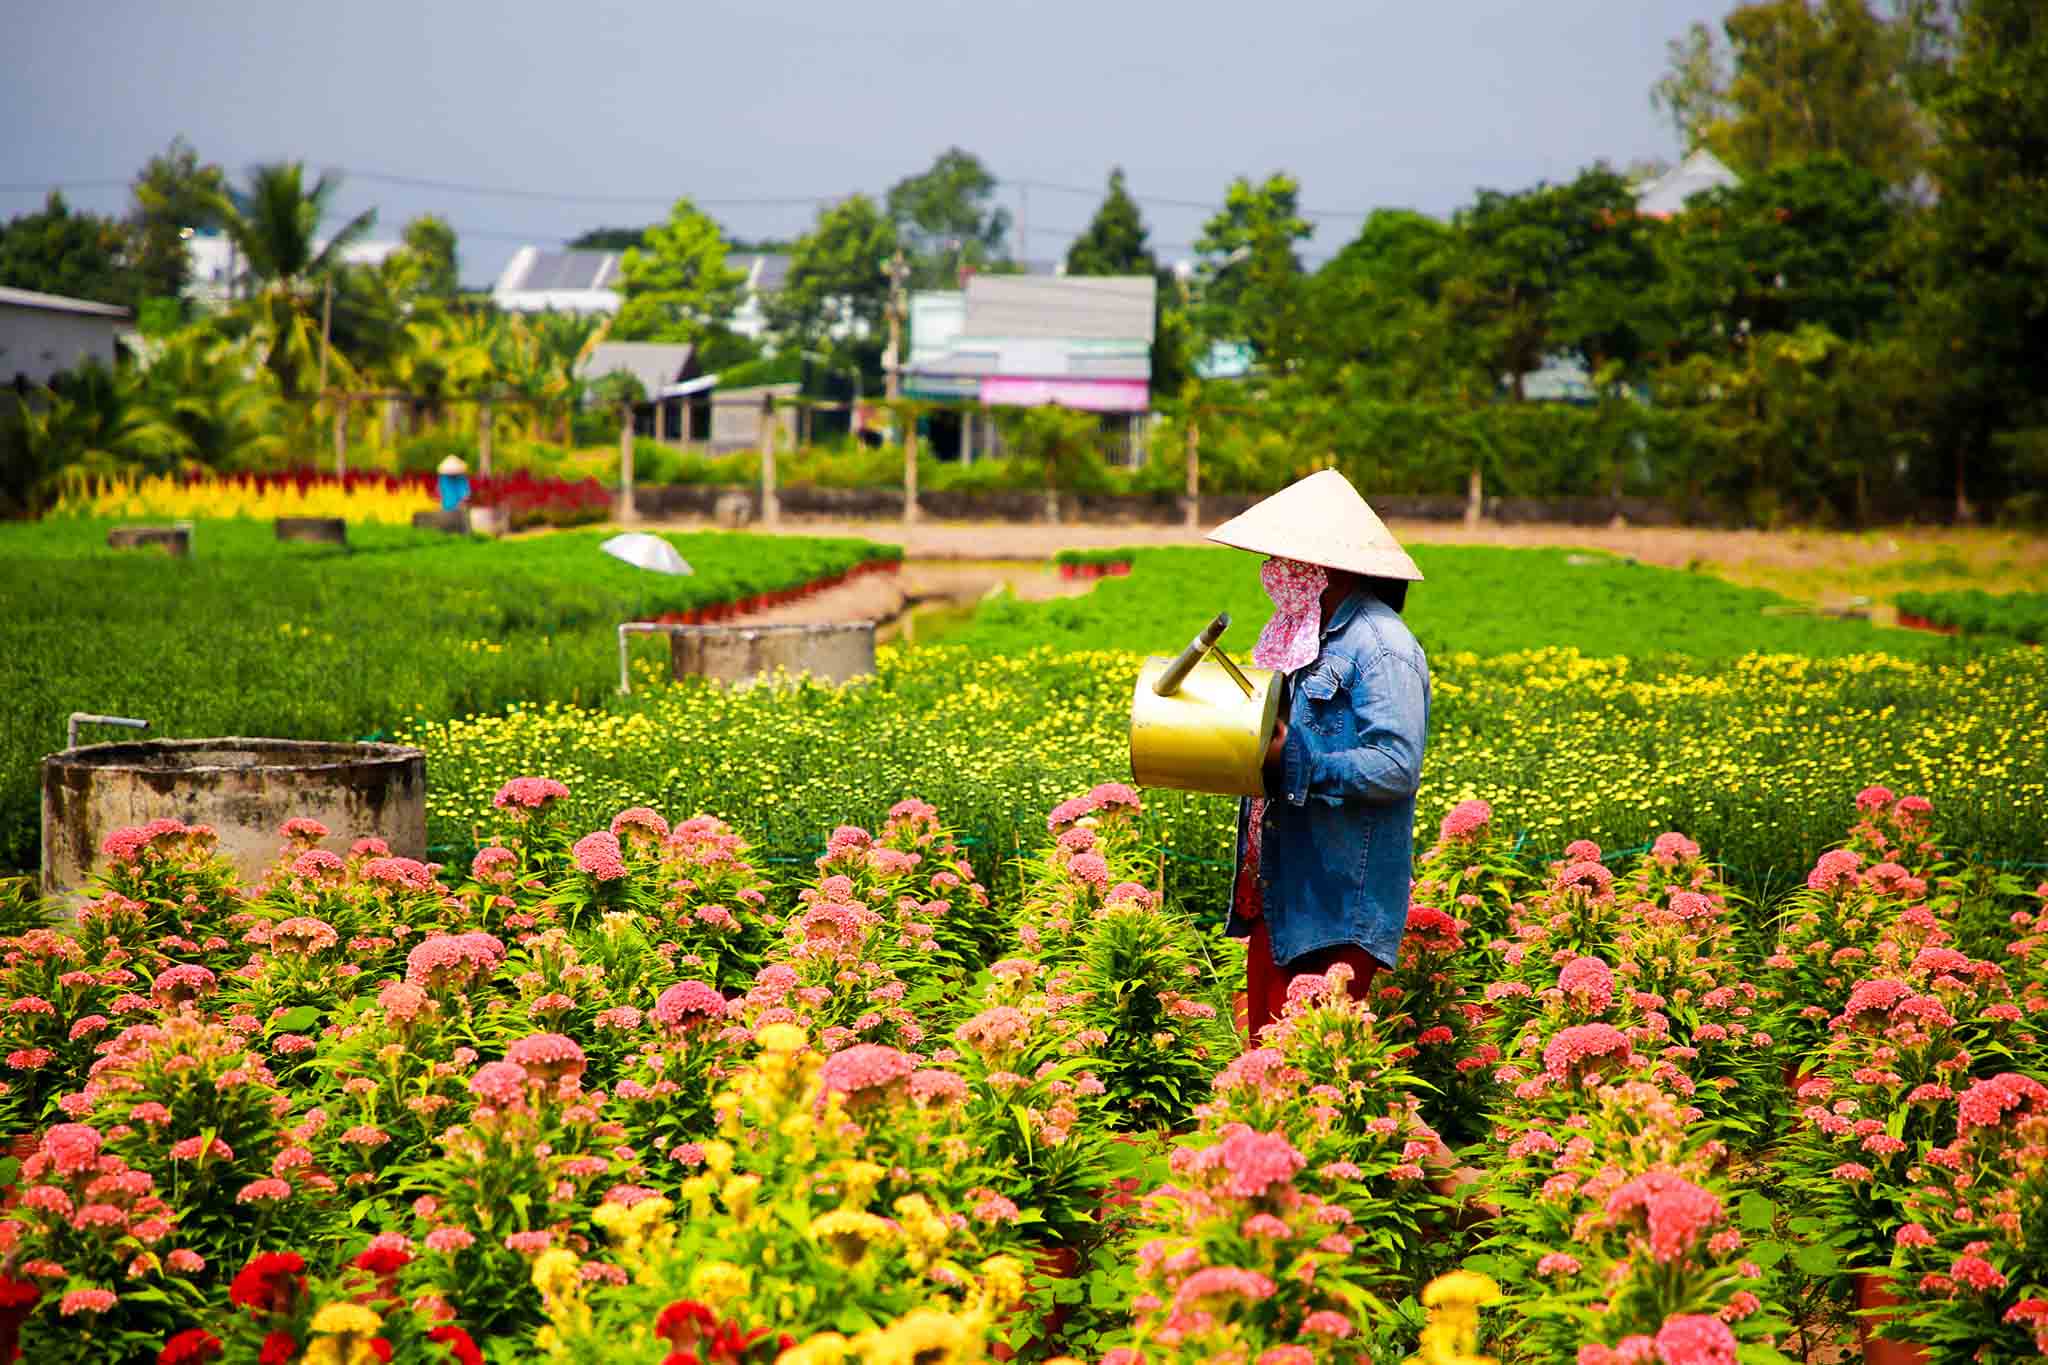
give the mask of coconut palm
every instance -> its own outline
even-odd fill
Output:
[[[289,450],[282,432],[283,412],[277,389],[253,342],[224,339],[202,328],[189,328],[164,339],[141,373],[137,403],[148,417],[179,437],[181,457],[221,470],[262,469],[280,465]]]
[[[321,175],[308,189],[303,164],[295,161],[254,166],[240,200],[224,194],[212,197],[212,208],[246,262],[258,286],[249,304],[253,331],[264,348],[265,360],[288,398],[305,391],[308,373],[317,372],[321,349],[317,294],[326,277],[342,265],[344,249],[361,239],[375,223],[375,210],[360,213],[323,239],[318,232],[340,182],[332,175]]]
[[[164,472],[179,466],[184,443],[178,432],[137,400],[134,376],[127,370],[116,372],[94,361],[68,374],[53,389],[18,397],[9,444],[19,443],[18,460],[10,460],[9,496],[34,510],[71,481]]]

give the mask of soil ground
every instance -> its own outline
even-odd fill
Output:
[[[1689,567],[1824,606],[1843,606],[1862,598],[1880,602],[1902,591],[1976,587],[1991,591],[2048,591],[2048,535],[2002,530],[1910,527],[1851,533],[1814,530],[1730,531],[1699,528],[1587,527],[1552,524],[1466,527],[1438,522],[1393,522],[1391,528],[1404,542],[1583,548],[1608,551],[1666,567]],[[1114,524],[1071,525],[926,522],[907,528],[898,521],[789,522],[776,529],[791,534],[856,536],[903,545],[911,566],[936,568],[936,561],[1043,561],[1059,549],[1200,543],[1200,534],[1178,527]]]

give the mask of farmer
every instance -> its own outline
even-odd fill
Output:
[[[1344,962],[1353,969],[1348,991],[1363,1001],[1375,971],[1395,963],[1406,923],[1411,878],[1413,827],[1430,704],[1430,676],[1424,652],[1401,617],[1408,585],[1423,574],[1344,476],[1328,469],[1293,484],[1213,531],[1209,540],[1268,556],[1260,575],[1275,609],[1257,641],[1252,660],[1285,676],[1279,719],[1264,765],[1266,797],[1244,801],[1238,821],[1236,877],[1228,933],[1248,939],[1247,1016],[1251,1038],[1281,1014],[1290,980]]]

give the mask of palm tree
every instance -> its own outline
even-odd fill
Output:
[[[142,372],[137,405],[163,427],[176,432],[183,442],[181,456],[218,470],[261,469],[278,465],[289,450],[281,431],[282,413],[277,391],[252,343],[219,337],[202,328],[189,328],[164,339]]]
[[[321,342],[316,298],[319,285],[343,264],[342,252],[373,228],[375,210],[356,215],[323,240],[317,234],[340,181],[325,173],[308,189],[302,163],[294,161],[254,166],[240,202],[224,194],[212,196],[212,208],[248,265],[258,287],[250,303],[253,328],[264,346],[265,358],[287,398],[303,391],[308,364],[317,368]]]

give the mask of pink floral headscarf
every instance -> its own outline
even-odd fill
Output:
[[[1328,572],[1320,566],[1277,557],[1268,559],[1261,569],[1262,583],[1277,609],[1262,630],[1252,654],[1255,665],[1288,674],[1314,660],[1320,651],[1321,597],[1328,584]]]

